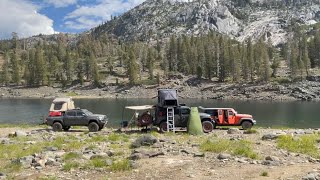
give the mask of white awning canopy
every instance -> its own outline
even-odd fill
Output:
[[[142,105],[140,106],[128,106],[124,107],[127,109],[134,110],[147,110],[154,109],[154,106],[152,105]]]

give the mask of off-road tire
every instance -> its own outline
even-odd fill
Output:
[[[91,122],[88,126],[89,132],[97,132],[99,129],[99,125],[95,122]]]
[[[209,133],[213,131],[214,127],[213,123],[209,121],[203,121],[202,124],[202,128],[204,133]]]
[[[253,125],[252,122],[248,121],[243,121],[241,124],[241,125],[244,130],[251,129]]]
[[[60,122],[56,122],[52,125],[53,131],[58,132],[62,131],[63,126],[62,125]]]
[[[64,126],[63,129],[65,131],[67,131],[72,127],[68,126]]]
[[[163,133],[167,132],[167,122],[161,122],[159,126],[160,132]]]

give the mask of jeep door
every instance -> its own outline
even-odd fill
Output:
[[[181,127],[181,123],[180,112],[180,108],[178,107],[176,108],[174,108],[174,123],[176,127]]]
[[[218,112],[218,120],[219,124],[223,124],[224,122],[224,114],[222,109],[219,109]]]
[[[77,123],[78,125],[82,125],[84,126],[88,125],[88,120],[89,122],[88,117],[85,113],[80,110],[77,110],[77,117],[76,115]]]
[[[228,110],[228,120],[229,124],[235,124],[235,118],[236,118],[235,114],[232,110]]]
[[[64,120],[64,126],[72,126],[77,124],[77,122],[76,111],[68,111],[65,113]]]

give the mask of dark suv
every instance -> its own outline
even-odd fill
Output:
[[[75,109],[71,110],[67,110],[62,116],[50,116],[46,118],[46,124],[52,127],[54,131],[62,131],[62,129],[66,131],[70,129],[71,126],[87,126],[90,132],[95,132],[101,130],[107,124],[108,120],[109,119],[105,116],[107,115],[94,114],[91,112],[85,109]]]
[[[175,127],[186,128],[187,126],[191,108],[187,106],[178,106],[174,108],[174,117]],[[161,132],[166,132],[167,130],[167,109],[165,108],[160,107],[156,107],[155,114],[155,118],[154,125],[158,126],[159,127]],[[203,131],[206,133],[210,132],[214,129],[215,125],[214,121],[209,114],[203,113],[199,113],[200,118],[202,123]]]

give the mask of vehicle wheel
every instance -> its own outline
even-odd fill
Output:
[[[252,123],[248,121],[244,121],[244,123],[243,121],[241,125],[244,130],[251,129],[253,125]]]
[[[97,132],[99,129],[99,127],[97,123],[93,122],[91,122],[88,126],[89,131],[92,132]]]
[[[159,125],[160,131],[162,133],[167,132],[167,122],[163,122]]]
[[[62,131],[62,124],[58,122],[56,122],[52,125],[53,131],[59,132]]]
[[[213,131],[214,127],[213,123],[209,121],[203,121],[202,124],[203,131],[204,133],[208,133]]]
[[[67,126],[63,127],[64,132],[65,131],[68,131],[71,127],[70,126]]]
[[[151,125],[152,123],[153,118],[150,114],[146,113],[145,113],[141,115],[138,120],[138,124],[140,127],[147,126]]]

